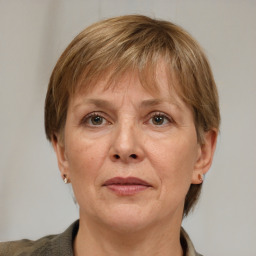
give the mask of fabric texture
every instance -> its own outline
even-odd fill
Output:
[[[60,234],[56,235],[52,235],[46,236],[35,241],[25,239],[17,241],[5,242],[0,243],[0,256],[73,256],[73,241],[78,231],[79,225],[79,220],[75,221],[67,230]],[[181,243],[186,252],[184,256],[203,256],[197,253],[188,235],[182,227],[181,232]]]

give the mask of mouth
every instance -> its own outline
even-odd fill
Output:
[[[113,178],[108,180],[102,185],[118,195],[123,196],[129,196],[134,195],[138,193],[146,190],[151,187],[153,186],[149,184],[149,183],[141,179],[134,177],[125,177],[127,178],[119,177],[115,177]]]

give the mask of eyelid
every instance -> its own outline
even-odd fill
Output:
[[[153,117],[158,116],[162,116],[167,119],[170,123],[175,123],[174,119],[169,115],[163,112],[159,111],[152,111],[152,112],[148,114],[148,116],[147,120],[149,120]]]
[[[109,118],[104,113],[100,111],[94,111],[92,112],[91,112],[83,117],[80,122],[80,124],[83,124],[88,123],[89,118],[96,116],[98,116],[102,118],[109,124],[112,123],[108,121]]]
[[[98,116],[102,118],[109,124],[111,124],[112,123],[108,120],[110,119],[108,115],[103,112],[99,111],[93,111],[83,117],[80,122],[81,126],[82,125],[87,123],[89,127],[90,125],[88,123],[89,118],[93,117],[94,116]],[[146,122],[145,123],[149,122],[151,118],[155,117],[156,116],[162,116],[166,119],[167,119],[169,123],[175,123],[174,119],[169,115],[163,112],[159,111],[153,111],[149,113],[146,118]]]

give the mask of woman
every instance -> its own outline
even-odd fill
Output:
[[[212,73],[205,55],[195,40],[181,28],[169,22],[138,15],[130,15],[105,20],[92,25],[83,31],[71,42],[58,61],[53,71],[49,84],[45,105],[45,128],[47,137],[51,142],[55,150],[60,171],[65,183],[71,183],[80,209],[80,218],[61,235],[48,236],[36,241],[26,240],[4,243],[0,247],[0,255],[147,255],[174,255],[197,255],[190,238],[181,227],[182,220],[190,211],[198,200],[204,176],[211,166],[216,143],[220,120],[217,91]]]

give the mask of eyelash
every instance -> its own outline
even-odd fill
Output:
[[[102,113],[98,112],[93,112],[87,115],[82,119],[80,123],[83,124],[87,124],[89,126],[96,126],[98,125],[89,124],[90,121],[91,123],[91,118],[94,117],[99,117],[103,119],[104,121],[109,123],[109,124],[111,123],[107,121],[107,120]],[[102,124],[101,124],[97,126],[102,126]]]
[[[102,118],[103,122],[108,122],[106,123],[111,124],[111,122],[107,121],[107,120],[102,113],[98,112],[93,112],[87,115],[82,119],[80,123],[83,124],[85,124],[92,127],[95,126],[103,126],[104,124],[95,125],[88,123],[92,121],[91,118],[95,117],[99,117]],[[164,119],[164,122],[173,123],[174,123],[174,120],[162,112],[153,112],[149,114],[147,119],[148,121],[144,123],[150,123],[154,126],[162,126],[167,124],[155,124],[151,122],[150,122],[153,118],[158,117],[160,117]]]
[[[162,112],[152,112],[151,114],[150,112],[149,119],[149,120],[153,120],[151,119],[155,117],[160,117],[164,118],[165,121],[168,121],[168,123],[174,123],[174,120],[164,113]],[[158,126],[162,126],[167,124],[156,125],[158,124],[153,124],[151,125]]]

